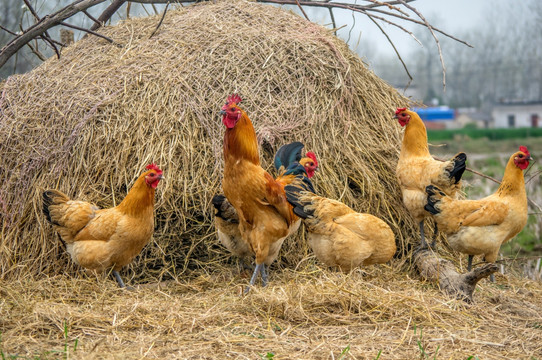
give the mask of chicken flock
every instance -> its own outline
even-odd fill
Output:
[[[256,133],[248,115],[239,105],[242,100],[238,94],[232,94],[220,111],[225,129],[223,146],[224,170],[222,185],[223,194],[215,194],[212,200],[215,211],[215,225],[220,243],[253,271],[245,293],[261,278],[262,287],[269,282],[269,267],[276,258],[285,239],[297,232],[302,221],[305,226],[308,242],[318,260],[328,266],[347,272],[357,267],[388,262],[396,254],[396,239],[387,222],[368,213],[359,213],[339,201],[319,196],[311,180],[318,168],[318,160],[314,152],[303,153],[304,143],[295,142],[281,146],[275,155],[274,166],[278,175],[274,177],[261,167]],[[404,205],[420,228],[420,248],[435,247],[438,230],[445,233],[451,248],[468,255],[468,270],[471,270],[473,255],[483,255],[486,262],[495,262],[501,245],[519,233],[527,223],[527,199],[523,172],[529,165],[532,156],[524,145],[509,158],[500,187],[494,194],[479,200],[460,200],[462,174],[466,169],[467,155],[461,152],[448,161],[436,161],[429,153],[426,128],[417,113],[400,107],[395,113],[395,118],[405,129],[396,174]],[[43,213],[64,242],[73,261],[84,268],[99,271],[111,270],[120,287],[126,287],[118,272],[131,262],[151,239],[154,229],[154,194],[164,172],[156,165],[151,163],[135,182],[122,202],[114,208],[100,209],[90,203],[71,199],[60,191],[51,189],[43,192]],[[436,224],[432,242],[429,246],[425,240],[424,221],[432,217]],[[253,257],[255,266],[250,266]]]

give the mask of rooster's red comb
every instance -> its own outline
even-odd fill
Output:
[[[228,96],[227,100],[227,104],[229,104],[234,103],[239,104],[242,100],[238,94],[233,94],[229,96]]]
[[[314,162],[317,167],[318,163],[315,153],[311,152],[307,152],[306,155],[307,157],[311,158]]]
[[[523,153],[529,157],[530,157],[530,155],[529,151],[526,146],[520,146],[519,149],[519,151],[523,152]]]
[[[154,170],[159,174],[163,173],[162,172],[162,171],[156,164],[152,163],[146,166],[147,171],[148,170]]]
[[[397,109],[395,113],[397,115],[402,112],[406,110],[406,106],[405,108],[397,108]]]

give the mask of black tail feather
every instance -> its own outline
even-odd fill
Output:
[[[437,192],[441,195],[446,195],[437,187],[432,185],[428,185],[426,188],[427,198],[427,202],[425,206],[424,207],[425,210],[434,215],[440,213],[440,209],[439,211],[435,206],[436,204],[440,202],[440,199],[434,199],[434,197],[433,196],[437,194]]]
[[[222,218],[222,219],[231,223],[238,223],[239,219],[236,211],[232,204],[228,200],[225,196],[221,194],[216,194],[212,199],[212,203],[216,210],[215,216]]]
[[[454,158],[454,167],[450,172],[450,179],[454,178],[456,184],[460,181],[463,174],[466,169],[466,165],[467,155],[464,153],[458,153]]]
[[[292,163],[301,161],[302,155],[302,151],[304,144],[300,142],[292,142],[292,143],[281,146],[276,153],[274,159],[274,165],[277,171],[282,166],[287,169]]]
[[[43,204],[42,211],[48,221],[53,224],[56,225],[60,226],[58,223],[52,220],[50,214],[49,210],[49,206],[53,205],[55,203],[54,200],[54,196],[57,194],[53,191],[49,190],[42,192]]]
[[[293,183],[286,186],[285,185],[285,189],[287,200],[293,207],[293,212],[298,216],[303,219],[305,219],[313,215],[313,212],[305,207],[310,204],[307,202],[301,202],[300,197],[302,192],[306,192],[315,193],[315,191],[311,181],[306,177],[301,178],[303,179],[299,179]]]

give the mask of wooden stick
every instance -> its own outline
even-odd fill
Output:
[[[498,265],[491,263],[476,268],[465,274],[458,273],[455,268],[452,262],[441,258],[429,248],[419,248],[414,251],[414,263],[422,278],[426,280],[438,283],[440,290],[458,299],[471,303],[473,302],[473,296],[476,285],[482,279],[498,271]]]

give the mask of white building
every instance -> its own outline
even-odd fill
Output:
[[[542,102],[502,102],[494,106],[492,110],[492,115],[494,122],[494,127],[499,128],[541,127],[542,127]]]

